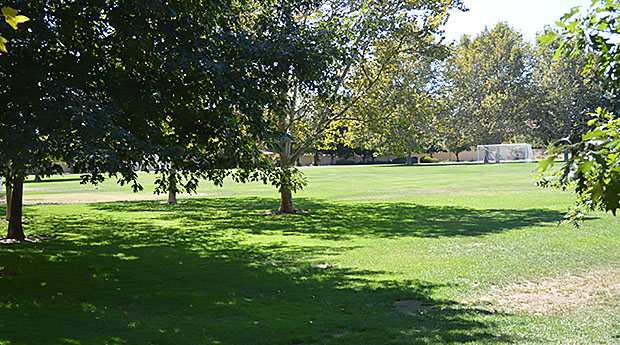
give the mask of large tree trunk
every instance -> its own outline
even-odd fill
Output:
[[[14,178],[12,182],[12,192],[10,208],[8,232],[7,233],[7,238],[21,241],[25,239],[22,224],[22,211],[23,189],[23,179],[19,178]]]
[[[168,181],[168,199],[167,203],[170,204],[176,204],[178,203],[177,198],[177,180],[176,171],[173,166],[171,168]]]
[[[297,209],[295,207],[293,202],[292,193],[289,189],[282,189],[280,193],[281,195],[281,199],[280,206],[278,210],[278,213],[288,214],[292,214],[297,213]]]
[[[6,182],[5,187],[6,185],[6,220],[10,220],[10,214],[12,195],[12,184],[10,183],[10,179],[7,179]]]

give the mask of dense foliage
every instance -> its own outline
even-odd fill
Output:
[[[541,164],[540,169],[544,171],[551,169],[556,156],[567,151],[572,155],[559,171],[552,171],[541,180],[539,184],[546,187],[551,186],[561,188],[565,190],[574,190],[578,195],[575,205],[571,207],[565,218],[566,222],[578,222],[582,220],[587,212],[594,210],[610,211],[615,215],[620,206],[620,119],[611,115],[602,109],[598,109],[595,118],[588,124],[595,127],[575,143],[566,143],[559,145],[550,151],[551,155]]]
[[[541,166],[541,170],[545,171],[549,169],[558,153],[567,151],[572,155],[559,171],[552,171],[541,181],[542,185],[574,190],[577,194],[577,201],[566,216],[567,222],[579,222],[585,215],[586,211],[597,210],[610,211],[615,215],[620,206],[620,121],[616,114],[610,113],[600,107],[589,124],[594,128],[573,142],[568,138],[557,145],[552,154]],[[618,58],[618,34],[620,26],[620,1],[614,0],[600,1],[596,2],[583,16],[574,16],[579,12],[575,10],[563,18],[563,30],[558,37],[551,35],[546,38],[550,41],[555,38],[559,40],[558,56],[590,54],[588,69],[593,71],[603,79],[613,92],[617,92],[620,85],[620,69],[617,64]]]
[[[462,7],[461,0],[421,1],[389,1],[377,2],[355,1],[310,1],[292,6],[284,1],[271,8],[268,17],[279,19],[260,31],[273,36],[272,40],[282,46],[281,60],[276,65],[282,74],[274,89],[281,101],[269,110],[268,115],[282,134],[281,141],[272,149],[279,154],[279,162],[283,172],[290,172],[296,160],[315,145],[330,129],[335,130],[341,126],[341,121],[358,116],[352,109],[359,101],[378,88],[387,73],[387,67],[413,51],[428,56],[434,56],[438,48],[435,36],[441,32],[441,25],[448,19],[448,10]],[[281,202],[279,213],[296,213],[291,194],[295,186],[290,174],[285,173],[280,184]],[[310,49],[310,54],[302,54],[306,59],[299,63],[299,53]]]
[[[194,190],[199,178],[209,178],[218,183],[231,171],[237,171],[236,179],[261,178],[267,180],[271,162],[264,160],[257,143],[267,135],[263,114],[264,107],[274,100],[270,92],[270,72],[263,69],[263,57],[273,55],[272,51],[256,48],[254,39],[239,23],[239,13],[244,10],[229,2],[177,1],[82,1],[39,0],[15,2],[14,6],[31,17],[26,30],[10,32],[11,53],[0,55],[0,75],[4,81],[0,87],[0,163],[9,188],[17,197],[7,194],[16,203],[9,210],[21,210],[21,183],[28,173],[36,173],[43,176],[61,172],[60,160],[84,174],[84,181],[99,182],[108,174],[118,177],[122,183],[131,183],[139,190],[135,169],[141,166],[165,174],[174,166],[181,170],[185,189]],[[21,215],[10,216],[9,237],[21,237]],[[256,173],[257,167],[266,173]]]
[[[413,152],[426,152],[449,151],[455,153],[458,161],[459,153],[481,144],[525,142],[544,147],[566,136],[578,138],[587,131],[588,115],[601,105],[615,105],[614,93],[604,87],[599,77],[593,73],[583,73],[587,55],[553,58],[558,42],[551,46],[526,42],[520,33],[505,23],[499,23],[473,37],[464,36],[457,42],[445,47],[447,59],[428,61],[422,54],[415,52],[391,65],[381,87],[362,99],[356,111],[373,120],[356,126],[350,143],[380,152],[401,155]]]

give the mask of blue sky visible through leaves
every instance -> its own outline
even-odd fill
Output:
[[[464,33],[473,36],[482,31],[485,27],[492,28],[497,22],[502,21],[506,22],[521,32],[526,40],[533,41],[536,36],[536,32],[541,31],[546,25],[555,26],[556,21],[573,7],[578,6],[589,8],[592,2],[591,0],[465,0],[465,6],[471,9],[467,12],[453,12],[445,28],[447,41],[458,40]]]

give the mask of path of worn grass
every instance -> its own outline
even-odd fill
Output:
[[[0,281],[0,344],[370,344],[553,343],[560,344],[617,343],[620,335],[620,307],[616,290],[593,291],[583,305],[562,305],[537,310],[509,298],[522,285],[534,290],[556,280],[568,285],[573,277],[587,277],[596,272],[607,272],[606,284],[614,286],[620,267],[620,226],[617,218],[596,214],[579,229],[555,226],[570,200],[565,194],[533,188],[532,166],[516,165],[484,167],[458,166],[434,167],[332,167],[308,170],[310,187],[297,198],[298,208],[313,210],[305,215],[279,216],[262,214],[278,205],[271,189],[258,185],[230,186],[222,190],[204,189],[223,196],[187,200],[187,204],[170,206],[148,201],[116,203],[28,206],[25,215],[35,218],[27,223],[28,234],[55,235],[56,239],[47,242],[0,246],[0,269],[8,273]],[[502,175],[506,177],[498,183],[483,182]]]

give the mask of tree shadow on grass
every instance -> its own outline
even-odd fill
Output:
[[[37,226],[41,231],[58,237],[51,242],[3,247],[0,256],[1,264],[20,274],[0,279],[3,294],[0,309],[0,340],[12,344],[314,344],[459,344],[475,341],[513,344],[514,338],[498,333],[495,322],[511,316],[432,297],[441,285],[420,281],[380,281],[374,278],[379,272],[328,267],[320,268],[313,264],[312,257],[327,255],[343,247],[289,245],[284,243],[264,245],[243,243],[243,237],[236,237],[232,228],[227,235],[209,228],[159,224],[147,218],[129,220],[99,215],[38,218]],[[422,306],[406,312],[396,310],[395,301],[414,300]],[[136,203],[130,203],[136,211],[140,208]],[[205,205],[203,200],[193,206]]]
[[[265,198],[235,198],[220,197],[204,199],[192,199],[183,205],[158,205],[152,202],[108,203],[95,205],[96,209],[114,212],[158,212],[158,219],[179,221],[189,227],[208,226],[214,228],[220,227],[246,231],[253,233],[269,233],[274,232],[293,235],[304,234],[324,239],[339,240],[354,237],[403,237],[407,236],[429,238],[461,236],[465,237],[478,236],[539,225],[557,224],[564,217],[562,212],[545,209],[478,209],[450,206],[433,206],[408,203],[364,203],[343,205],[301,198],[297,200],[298,208],[313,210],[309,213],[292,215],[273,215],[265,214],[274,204],[274,200]]]

